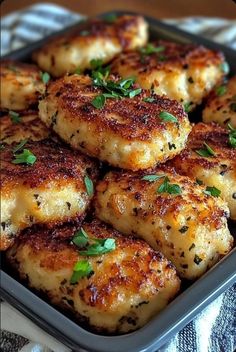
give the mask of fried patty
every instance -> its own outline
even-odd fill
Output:
[[[148,168],[175,156],[184,148],[191,128],[187,116],[180,104],[167,98],[149,94],[146,90],[133,98],[107,99],[102,109],[95,108],[92,104],[93,99],[103,93],[102,89],[93,85],[90,77],[86,76],[72,75],[63,78],[51,83],[48,88],[46,96],[39,104],[39,116],[46,125],[51,127],[60,137],[74,148],[94,157],[118,167],[135,170]],[[176,122],[162,120],[159,116],[162,112],[172,114]],[[152,102],[143,101],[148,95]]]
[[[198,180],[201,184],[201,180],[206,186],[215,187],[220,190],[221,194],[220,195],[228,204],[230,211],[230,217],[236,220],[236,149],[229,145],[229,132],[218,125],[214,123],[209,124],[199,123],[193,127],[188,140],[187,147],[180,154],[170,161],[170,164],[174,166],[178,173],[185,175]],[[202,156],[198,154],[199,150],[206,150],[206,145],[203,144],[206,143],[211,148],[215,155],[207,156]]]
[[[135,76],[141,87],[145,89],[152,89],[157,94],[161,95],[165,94],[170,98],[184,104],[191,104],[188,109],[193,108],[196,104],[200,104],[202,100],[217,83],[221,80],[224,75],[221,65],[224,61],[224,57],[222,53],[213,51],[202,46],[197,46],[193,44],[179,44],[160,40],[151,44],[156,48],[160,48],[158,52],[145,55],[139,50],[122,53],[112,62],[112,72],[118,74],[123,77]],[[145,51],[148,52],[148,46]]]
[[[39,97],[44,93],[45,89],[45,85],[42,81],[39,68],[36,66],[31,64],[27,64],[10,60],[2,60],[0,64],[0,109],[18,110],[22,110],[27,109],[31,106],[37,104]]]
[[[65,225],[61,229],[45,230],[29,229],[7,253],[8,260],[18,271],[22,279],[27,279],[29,286],[46,293],[52,303],[72,312],[79,321],[86,322],[88,326],[94,330],[109,333],[124,333],[141,327],[153,316],[167,305],[179,290],[180,282],[172,265],[163,255],[153,250],[143,241],[126,237],[96,220],[89,224],[84,222],[83,227],[89,238],[101,240],[111,238],[115,240],[115,249],[109,253],[92,256],[82,256],[76,246],[62,239],[63,236],[73,236],[74,231]],[[78,279],[77,283],[71,284],[70,281],[75,263],[84,259],[90,264],[92,271],[82,278]]]
[[[20,231],[36,223],[44,224],[47,226],[53,226],[60,223],[73,221],[78,222],[82,220],[93,194],[88,195],[87,189],[85,183],[85,176],[88,176],[91,180],[95,181],[97,173],[97,168],[95,163],[84,156],[70,150],[66,147],[51,141],[44,140],[42,141],[26,143],[22,149],[14,154],[13,149],[17,144],[6,146],[1,152],[1,244],[0,249],[5,250],[11,245]],[[21,155],[25,149],[36,155],[36,161],[32,166],[25,163],[15,164],[11,161],[16,160],[16,155]]]
[[[20,114],[16,117],[18,122],[13,122],[11,115],[8,114],[1,118],[0,122],[1,122],[0,126],[1,134],[1,143],[11,144],[15,142],[20,142],[21,140],[28,139],[35,141],[41,140],[45,139],[49,137],[50,131],[42,121],[38,118],[38,112],[32,112],[28,113]]]
[[[227,128],[227,124],[231,124],[232,127],[236,128],[236,76],[232,77],[226,85],[218,86],[210,95],[207,101],[206,106],[203,111],[203,121],[207,123],[210,122],[216,122],[222,126]]]
[[[95,19],[86,23],[81,27],[69,33],[53,39],[33,54],[33,60],[36,61],[40,68],[51,73],[53,76],[58,77],[65,75],[67,73],[73,73],[78,69],[83,70],[91,68],[90,60],[97,59],[102,59],[104,63],[107,63],[123,50],[128,50],[140,47],[146,43],[147,39],[147,24],[142,16],[125,15],[116,18],[114,21],[110,21],[102,19]]]
[[[227,226],[227,216],[229,216],[229,210],[223,199],[204,194],[205,188],[197,184],[189,178],[178,175],[166,167],[161,167],[146,173],[131,173],[120,171],[113,171],[108,173],[103,180],[98,183],[96,189],[95,204],[96,214],[98,218],[110,224],[126,235],[134,235],[142,238],[156,250],[160,250],[176,267],[179,274],[182,278],[193,280],[201,275],[231,249],[233,241]],[[150,180],[142,179],[146,176],[154,175]]]

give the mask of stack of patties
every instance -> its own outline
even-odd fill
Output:
[[[21,278],[27,280],[29,286],[45,292],[52,303],[73,312],[76,318],[94,330],[110,333],[122,333],[134,330],[142,326],[169,303],[180,290],[180,278],[192,280],[200,276],[232,248],[233,240],[226,223],[230,212],[226,201],[219,196],[212,184],[201,185],[195,181],[197,175],[180,170],[176,161],[189,147],[188,137],[193,135],[187,113],[203,100],[208,94],[224,77],[224,59],[222,55],[202,47],[164,42],[147,43],[147,24],[141,16],[118,16],[111,16],[86,23],[83,28],[63,37],[55,38],[33,54],[33,58],[44,72],[40,74],[46,86],[39,103],[39,112],[24,116],[9,106],[3,106],[10,110],[4,120],[4,131],[2,158],[2,249],[10,248],[7,252],[8,262],[18,271]],[[16,132],[21,129],[22,139],[16,137]],[[234,150],[226,155],[228,159],[233,157]],[[37,128],[28,128],[33,120]],[[227,167],[235,168],[235,164],[228,162]],[[47,72],[57,79],[51,81]],[[26,124],[24,128],[20,128],[21,123]],[[233,175],[228,182],[234,182]]]

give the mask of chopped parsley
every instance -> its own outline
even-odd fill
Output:
[[[205,190],[203,192],[204,194],[213,196],[214,197],[219,197],[221,193],[221,191],[215,187],[213,185],[212,187],[208,186],[207,186]]]
[[[165,175],[163,174],[159,175],[153,174],[149,174],[151,175],[147,175],[143,176],[141,180],[150,181],[148,182],[153,182],[161,178],[165,177]]]
[[[92,196],[94,192],[93,182],[87,175],[84,177],[84,181],[87,193],[90,196]]]
[[[159,187],[158,186],[157,193],[180,194],[182,193],[182,191],[179,185],[175,184],[171,184],[169,179],[166,175],[163,182]]]
[[[88,260],[80,260],[74,265],[73,269],[73,273],[70,279],[70,283],[73,284],[77,283],[81,278],[88,277],[93,271],[92,267]]]
[[[14,111],[9,110],[11,111],[9,111],[9,115],[10,117],[12,122],[15,123],[20,123],[21,121],[21,119],[20,114]]]
[[[215,92],[217,96],[221,96],[225,94],[227,91],[227,90],[226,86],[220,86],[216,88],[215,91]]]
[[[104,106],[106,101],[106,96],[105,98],[104,94],[102,94],[97,96],[92,100],[92,104],[96,109],[100,109],[104,107],[102,106]]]
[[[12,160],[12,163],[15,164],[24,164],[33,165],[37,159],[35,155],[29,150],[27,149],[23,149],[23,151],[19,154],[14,154],[15,159]]]
[[[149,43],[144,47],[139,49],[141,54],[144,55],[150,55],[150,54],[163,52],[165,49],[165,47],[163,46],[154,46],[153,44]]]
[[[229,124],[228,123],[229,133],[229,144],[232,148],[236,148],[236,129],[235,129]]]
[[[155,101],[155,98],[151,97],[147,97],[142,100],[145,102],[147,102],[151,103]]]
[[[73,235],[72,241],[76,246],[80,248],[84,248],[87,245],[88,241],[88,236],[84,229],[81,226],[81,229],[79,231],[75,232],[74,237]]]
[[[192,110],[191,109],[192,102],[188,102],[184,104],[184,110],[187,114],[188,113]]]
[[[49,82],[50,78],[50,76],[48,72],[40,72],[40,77],[43,83],[46,84]]]
[[[159,113],[159,119],[160,117],[163,121],[176,123],[178,122],[177,118],[171,114],[165,111],[163,111]]]
[[[103,63],[104,62],[100,59],[92,59],[90,62],[91,67],[93,70],[100,69],[102,67]]]
[[[23,140],[17,145],[13,148],[13,152],[14,154],[22,149],[23,147],[28,141],[29,140],[25,139]]]
[[[104,254],[109,252],[115,249],[116,248],[115,239],[111,238],[107,238],[105,239],[93,239],[94,243],[88,246],[85,251],[79,251],[80,255],[89,256],[95,256]]]
[[[106,22],[111,23],[115,22],[118,17],[117,15],[113,14],[109,14],[105,16],[104,19]]]
[[[204,143],[205,148],[203,149],[196,150],[195,152],[199,155],[203,157],[211,157],[216,155],[213,149],[205,142]]]

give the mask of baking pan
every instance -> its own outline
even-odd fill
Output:
[[[80,348],[88,351],[105,352],[150,352],[155,351],[159,348],[190,321],[206,306],[229,287],[233,285],[236,281],[236,247],[230,253],[204,275],[194,283],[187,285],[181,294],[176,297],[167,307],[142,328],[134,332],[128,334],[117,336],[109,336],[99,335],[88,331],[77,324],[69,317],[57,309],[47,303],[32,291],[19,282],[9,270],[2,254],[2,263],[1,286],[0,291],[2,298],[9,302],[43,329],[55,337],[70,348],[76,351]],[[223,45],[219,45],[208,40],[188,33],[149,17],[145,17],[150,26],[150,30],[151,38],[160,38],[182,43],[195,42],[193,43],[202,44],[210,48],[223,51],[228,62],[231,68],[231,75],[236,73],[236,52],[228,48]],[[32,51],[38,48],[47,41],[49,37],[42,40],[27,47],[16,51],[3,57],[24,61],[29,61]],[[117,11],[107,12],[97,17],[103,17],[112,14],[120,15],[132,12]],[[78,24],[50,36],[61,34],[82,25]],[[230,223],[230,229],[236,240],[236,224]]]

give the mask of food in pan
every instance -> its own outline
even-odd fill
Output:
[[[45,139],[49,137],[50,131],[42,121],[38,118],[38,112],[21,113],[19,112],[11,111],[0,119],[1,123],[0,127],[1,135],[1,143],[11,144],[15,142],[19,142],[25,139],[36,141],[40,140]]]
[[[133,84],[133,79],[124,80],[116,79],[104,81],[104,78],[96,78],[92,79],[88,76],[76,75],[70,75],[50,83],[46,96],[39,104],[39,116],[46,125],[51,127],[60,137],[74,148],[108,163],[112,165],[133,170],[143,169],[154,166],[157,162],[163,162],[179,153],[184,147],[191,128],[186,114],[180,104],[165,97],[161,97],[142,90]]]
[[[70,150],[66,147],[53,142],[45,140],[36,142],[28,142],[25,140],[18,144],[9,145],[5,145],[1,153],[1,250],[8,248],[14,241],[15,237],[25,228],[37,223],[53,226],[64,222],[75,221],[80,221],[84,218],[86,210],[93,195],[93,182],[96,178],[97,172],[97,165],[84,156]]]
[[[95,202],[96,215],[99,219],[108,223],[118,230],[127,235],[134,235],[143,239],[155,249],[160,251],[170,260],[174,263],[180,276],[190,280],[195,279],[201,275],[231,249],[233,241],[227,226],[227,218],[229,214],[229,210],[225,202],[220,198],[212,196],[204,187],[200,186],[189,178],[175,174],[173,170],[163,167],[148,172],[132,173],[121,171],[111,171],[97,184]]]
[[[203,183],[209,187],[207,188],[215,188],[215,193],[227,201],[230,211],[230,217],[236,221],[236,130],[230,129],[228,131],[214,123],[209,124],[199,123],[192,127],[187,146],[180,154],[170,161],[170,164],[174,166],[178,173],[191,177],[199,183]]]
[[[225,66],[223,53],[213,51],[202,46],[197,46],[193,44],[180,44],[164,41],[156,41],[158,42],[148,43],[146,47],[133,51],[121,53],[112,63],[112,72],[118,74],[122,77],[136,76],[137,82],[145,89],[152,89],[155,93],[160,95],[165,94],[171,99],[175,99],[185,105],[186,110],[191,110],[196,104],[200,104],[202,100],[217,83],[222,79],[225,74]]]
[[[232,77],[228,83],[219,85],[211,92],[208,100],[207,101],[206,106],[203,111],[203,121],[207,123],[212,121],[216,122],[222,126],[227,128],[227,125],[230,124],[234,128],[236,128],[236,76]]]
[[[31,229],[25,233],[7,253],[8,260],[17,269],[22,279],[27,279],[29,286],[46,293],[51,302],[73,312],[78,319],[86,323],[91,328],[102,332],[117,333],[132,331],[144,325],[152,316],[165,307],[178,291],[180,286],[180,281],[172,264],[161,254],[152,250],[148,244],[143,241],[126,237],[96,220],[91,223],[84,223],[82,228],[74,231],[69,226],[64,226],[59,229],[49,230]],[[64,236],[73,236],[74,243],[62,238]]]
[[[147,29],[147,24],[141,16],[126,15],[115,18],[97,19],[85,23],[82,29],[76,29],[70,33],[53,39],[33,54],[33,58],[40,68],[56,77],[60,77],[67,73],[73,73],[78,70],[82,71],[91,67],[91,60],[96,59],[102,59],[104,63],[107,63],[123,50],[131,50],[145,45],[148,36]]]
[[[45,89],[45,82],[44,84],[45,77],[38,67],[34,65],[18,62],[11,60],[2,60],[0,66],[0,105],[1,109],[18,110],[24,110],[28,108],[33,105],[37,105],[39,97],[44,93]]]

